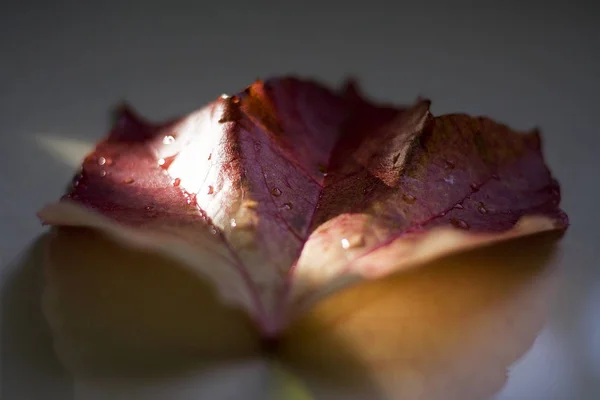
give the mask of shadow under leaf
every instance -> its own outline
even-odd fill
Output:
[[[74,398],[72,380],[58,361],[54,351],[50,331],[42,313],[41,306],[42,288],[43,284],[42,267],[40,256],[44,238],[39,238],[10,265],[6,266],[7,275],[3,276],[2,282],[1,315],[1,355],[0,398],[4,400],[42,399],[47,400],[66,400]]]

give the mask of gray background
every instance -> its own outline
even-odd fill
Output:
[[[488,115],[519,128],[542,127],[546,159],[563,187],[564,205],[573,225],[564,241],[564,283],[553,306],[549,323],[525,358],[516,365],[500,399],[593,399],[600,393],[600,289],[598,261],[600,214],[598,210],[600,136],[595,118],[600,88],[600,9],[582,3],[559,6],[514,4],[478,5],[415,2],[393,5],[384,1],[293,3],[231,0],[206,4],[200,1],[92,2],[1,2],[0,9],[0,256],[2,284],[1,359],[1,399],[70,399],[73,393],[70,383],[54,362],[35,297],[40,284],[34,268],[22,267],[25,250],[42,230],[34,214],[43,204],[57,198],[74,170],[43,146],[43,137],[81,140],[80,150],[106,133],[107,109],[124,98],[149,117],[159,119],[191,111],[224,92],[232,93],[259,77],[292,73],[338,83],[348,74],[357,76],[369,95],[398,103],[411,102],[418,94],[432,98],[434,114],[457,111]]]

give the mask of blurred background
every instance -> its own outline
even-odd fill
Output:
[[[525,3],[397,2],[371,0],[367,2],[183,1],[9,1],[0,2],[0,255],[2,295],[0,399],[91,399],[73,386],[54,360],[35,296],[39,283],[35,271],[23,272],[18,268],[27,248],[43,230],[34,214],[43,205],[60,196],[80,157],[108,130],[108,109],[125,99],[149,119],[159,120],[196,110],[222,93],[237,92],[258,77],[293,74],[336,85],[349,75],[357,77],[367,96],[400,104],[411,102],[418,96],[431,97],[433,114],[457,112],[491,116],[518,129],[542,128],[545,158],[562,186],[563,207],[573,223],[562,244],[562,282],[558,295],[553,297],[548,322],[527,354],[511,369],[509,380],[497,399],[597,399],[600,395],[600,259],[599,164],[600,135],[596,118],[600,88],[600,7],[592,2],[550,3]],[[35,371],[35,364],[46,363],[52,372]]]

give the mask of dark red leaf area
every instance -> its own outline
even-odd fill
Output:
[[[343,213],[366,213],[399,235],[446,224],[461,229],[496,232],[510,229],[524,214],[542,214],[568,225],[567,216],[559,209],[560,191],[544,162],[538,133],[518,133],[487,118],[474,118],[459,114],[434,117],[429,113],[429,101],[422,100],[407,109],[378,105],[365,100],[352,84],[337,94],[315,83],[291,78],[282,78],[255,83],[237,95],[217,100],[203,109],[209,111],[194,119],[189,118],[156,125],[144,121],[124,107],[108,138],[98,144],[93,154],[87,157],[68,197],[123,223],[138,227],[153,219],[176,220],[186,224],[197,223],[213,228],[203,210],[219,210],[208,214],[212,218],[235,212],[243,202],[252,202],[259,218],[252,222],[258,250],[266,258],[291,267],[309,234],[321,224]],[[195,156],[200,160],[188,174],[206,176],[216,168],[213,180],[204,179],[199,190],[188,194],[177,176],[168,174],[167,167],[200,138],[212,144]],[[188,121],[186,130],[178,126],[182,121]]]
[[[169,219],[173,222],[188,225],[196,221],[204,225],[205,218],[196,208],[191,194],[186,193],[175,186],[173,180],[159,163],[160,155],[165,134],[173,129],[173,123],[154,125],[140,119],[127,105],[119,108],[115,125],[108,138],[98,143],[93,153],[86,157],[79,172],[73,178],[71,191],[63,198],[81,203],[127,225],[138,227],[145,225],[156,219]],[[173,154],[163,152],[164,159],[168,160],[178,153],[178,149],[169,149]]]
[[[386,120],[373,118],[367,113],[355,113],[348,123],[348,141],[342,140],[333,153],[317,221],[317,225],[342,212],[367,213],[378,217],[400,231],[418,230],[439,225],[451,224],[459,228],[481,231],[502,231],[511,228],[519,218],[526,214],[546,215],[567,222],[566,217],[557,207],[560,201],[559,187],[544,163],[540,148],[540,139],[537,133],[519,134],[486,118],[474,118],[464,115],[447,115],[435,118],[428,116],[425,127],[399,146],[389,146],[390,139],[386,135],[411,131],[402,128],[408,113],[423,113],[422,104]],[[385,140],[378,141],[373,135],[380,135]],[[375,142],[379,146],[373,146],[368,142]],[[406,150],[406,159],[401,153]]]

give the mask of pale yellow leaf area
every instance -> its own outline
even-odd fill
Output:
[[[323,399],[480,399],[488,397],[500,389],[505,381],[507,368],[530,347],[542,325],[557,279],[554,269],[547,267],[559,232],[548,232],[426,261],[415,268],[380,279],[358,283],[321,300],[287,328],[271,354],[287,372],[273,375],[279,382],[273,398]],[[260,355],[265,351],[257,331],[245,312],[222,304],[212,286],[184,265],[159,253],[122,246],[98,232],[81,228],[59,228],[48,237],[50,262],[46,263],[47,284],[44,299],[44,309],[51,324],[58,354],[74,374],[106,374],[111,375],[167,373],[209,367],[216,362]]]

